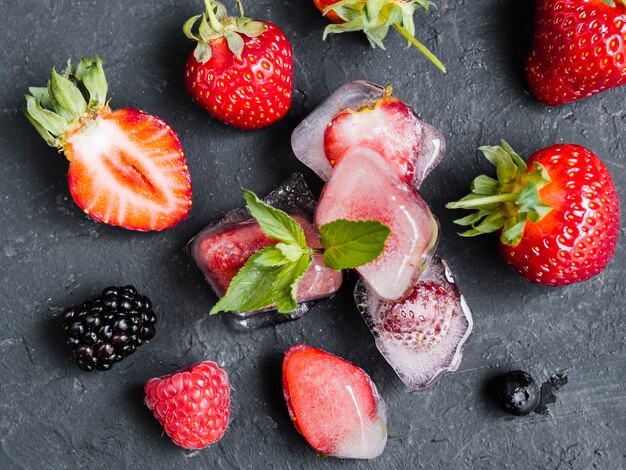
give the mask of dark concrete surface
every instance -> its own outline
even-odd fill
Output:
[[[490,168],[475,148],[505,138],[523,155],[555,142],[583,143],[600,155],[613,174],[621,200],[626,200],[625,87],[554,110],[543,106],[528,95],[520,70],[528,44],[532,4],[525,0],[438,0],[439,9],[416,19],[418,34],[449,67],[444,77],[416,52],[403,50],[404,42],[392,32],[387,51],[370,49],[360,35],[343,35],[321,42],[323,21],[309,1],[247,0],[248,15],[276,22],[294,43],[296,88],[292,112],[278,125],[248,134],[215,122],[188,99],[183,88],[183,66],[192,46],[181,34],[182,21],[201,10],[200,0],[0,0],[2,42],[0,46],[0,262],[2,277],[0,315],[0,469],[149,468],[206,469],[261,468],[621,469],[626,468],[626,365],[624,279],[626,260],[623,232],[614,260],[600,276],[583,284],[559,289],[531,285],[508,269],[495,251],[495,238],[460,239],[451,221],[459,214],[444,209],[444,203],[465,194],[473,176]],[[475,330],[459,370],[424,392],[410,392],[379,355],[370,334],[352,302],[353,277],[334,299],[319,302],[305,319],[245,334],[230,330],[222,318],[207,316],[215,298],[184,250],[185,243],[211,219],[240,204],[242,185],[263,195],[295,171],[303,171],[317,193],[322,183],[298,163],[290,149],[289,135],[300,120],[337,87],[354,78],[394,84],[397,95],[414,105],[423,118],[440,128],[448,140],[448,156],[426,182],[422,192],[444,227],[439,253],[448,260],[475,314]],[[52,66],[97,53],[104,59],[114,107],[137,106],[167,120],[180,135],[187,154],[194,187],[194,204],[190,219],[163,233],[133,233],[89,221],[72,202],[65,179],[67,162],[41,140],[21,114],[27,85],[44,85]],[[327,349],[363,367],[373,377],[389,407],[389,442],[383,455],[370,463],[318,458],[291,425],[282,397],[280,370],[282,351],[299,341]],[[160,321],[155,339],[107,373],[83,373],[73,363],[59,324],[62,309],[98,293],[106,285],[132,282],[152,298]],[[171,443],[143,403],[143,384],[148,378],[203,359],[214,359],[229,372],[233,385],[231,424],[223,439],[214,447],[196,452],[185,452]],[[486,399],[485,385],[494,374],[513,367],[525,369],[542,381],[558,370],[570,377],[550,415],[507,418]]]

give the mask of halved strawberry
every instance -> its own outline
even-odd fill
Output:
[[[303,345],[292,346],[285,353],[282,370],[283,390],[289,413],[297,429],[318,453],[339,457],[369,459],[377,457],[384,449],[387,440],[386,421],[386,407],[370,377],[361,369],[338,357],[319,349]]]
[[[266,246],[278,243],[278,240],[266,236],[258,223],[254,220],[249,220],[230,226],[223,230],[207,230],[194,239],[192,250],[193,257],[218,295],[224,295],[234,277],[254,253]],[[298,285],[297,292],[297,298],[302,301],[327,296],[338,290],[342,282],[342,274],[325,266],[320,255],[315,255],[311,266]],[[293,219],[297,221],[303,229],[308,246],[314,249],[321,248],[319,234],[310,221],[300,215],[292,215]]]
[[[392,89],[388,88],[383,97],[370,106],[365,106],[358,110],[347,109],[339,113],[327,126],[324,133],[324,148],[327,159],[333,167],[342,159],[346,152],[356,147],[367,147],[375,150],[383,156],[389,164],[407,184],[411,184],[415,171],[414,162],[418,156],[421,134],[421,127],[417,119],[409,107],[404,103],[390,94]]]
[[[70,162],[68,181],[70,192],[78,206],[94,220],[138,231],[161,230],[171,227],[187,217],[191,204],[191,181],[181,143],[175,132],[162,120],[145,112],[129,108],[111,111],[106,101],[107,86],[101,59],[82,59],[75,69],[70,65],[62,76],[53,71],[48,88],[30,88],[32,95],[27,95],[27,116],[49,145],[61,149]]]
[[[315,214],[316,225],[320,227],[325,224],[341,219],[360,221],[375,220],[384,224],[392,230],[386,241],[384,251],[377,259],[356,269],[370,288],[383,298],[389,300],[397,300],[403,298],[416,280],[431,257],[437,244],[439,229],[436,219],[421,196],[408,185],[402,183],[394,172],[378,152],[362,147],[356,147],[347,153],[334,170],[320,197]]]

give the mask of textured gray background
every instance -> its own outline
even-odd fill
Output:
[[[626,365],[624,279],[626,261],[623,232],[614,260],[602,275],[586,283],[560,289],[533,286],[509,270],[496,254],[494,238],[468,240],[457,237],[451,220],[459,214],[443,209],[443,204],[464,194],[473,176],[490,168],[474,149],[481,144],[493,144],[504,137],[523,155],[555,142],[582,143],[597,152],[612,171],[621,199],[626,200],[624,105],[626,89],[614,90],[581,102],[552,110],[537,103],[527,92],[520,72],[530,30],[531,2],[504,0],[439,0],[439,9],[417,19],[418,34],[450,68],[445,77],[392,33],[386,51],[369,49],[360,35],[345,35],[321,42],[324,24],[309,0],[247,0],[249,15],[277,23],[294,44],[296,92],[292,110],[282,122],[262,131],[246,133],[219,124],[190,102],[183,88],[183,64],[192,47],[179,30],[184,20],[201,10],[200,0],[46,0],[0,1],[2,41],[0,48],[0,263],[2,276],[0,314],[0,468],[256,468],[451,468],[626,469]],[[316,192],[322,188],[319,180],[297,162],[290,149],[289,135],[299,121],[337,87],[354,78],[394,84],[397,95],[414,105],[423,118],[438,126],[448,138],[448,156],[423,187],[423,194],[443,224],[440,251],[453,268],[475,314],[475,330],[459,371],[447,376],[426,392],[409,392],[381,358],[350,297],[354,277],[334,299],[319,302],[306,318],[289,324],[248,333],[233,333],[221,318],[206,315],[215,299],[184,251],[184,245],[207,221],[240,204],[242,184],[263,195],[297,169],[304,172]],[[164,118],[178,131],[186,150],[194,187],[194,204],[190,219],[165,233],[133,233],[89,221],[72,203],[65,180],[67,163],[41,140],[20,113],[27,85],[44,85],[52,66],[62,67],[67,59],[98,54],[104,58],[114,107],[136,106]],[[283,402],[280,378],[282,351],[299,341],[323,348],[349,359],[370,373],[389,406],[389,441],[383,456],[368,463],[318,458],[291,425]],[[88,298],[106,285],[132,282],[153,299],[160,322],[155,339],[107,373],[83,373],[72,361],[59,326],[62,308]],[[231,426],[217,446],[198,452],[185,452],[170,442],[143,403],[143,381],[205,358],[215,360],[229,372],[234,388]],[[542,381],[557,370],[565,370],[570,379],[549,416],[506,418],[485,397],[485,383],[500,370],[521,366]]]

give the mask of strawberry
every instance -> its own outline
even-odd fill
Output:
[[[431,281],[419,281],[405,298],[398,302],[385,304],[380,313],[381,328],[390,334],[394,339],[407,345],[412,351],[428,351],[436,345],[447,335],[455,308],[458,304],[459,300],[455,292],[446,288],[442,283]]]
[[[384,449],[387,437],[386,426],[385,406],[369,376],[361,369],[340,358],[319,349],[303,345],[292,346],[285,353],[282,370],[283,390],[289,413],[296,428],[318,453],[337,457],[370,459],[378,456]]]
[[[217,1],[205,0],[207,8],[205,14],[194,16],[185,23],[184,30],[187,37],[199,42],[186,63],[185,81],[188,92],[195,101],[217,119],[225,123],[241,129],[251,130],[267,126],[281,119],[289,110],[292,97],[293,58],[290,43],[281,30],[273,24],[244,18],[241,1],[237,0],[240,11],[239,18],[228,17],[224,6]],[[200,24],[197,35],[191,31],[199,18]]]
[[[472,194],[455,203],[448,204],[449,208],[477,209],[476,213],[455,222],[472,228],[462,235],[471,236],[501,230],[499,250],[505,260],[527,280],[545,285],[560,286],[586,280],[600,273],[609,262],[615,251],[620,223],[619,201],[610,173],[597,156],[583,146],[567,144],[553,145],[537,152],[529,159],[528,165],[503,141],[501,147],[486,147],[480,148],[497,169],[498,181],[484,175],[474,179]]]
[[[414,161],[418,153],[421,134],[421,127],[411,109],[404,103],[391,95],[391,87],[388,87],[383,97],[370,106],[366,106],[358,110],[347,109],[339,113],[327,126],[324,133],[324,151],[327,158],[333,167],[342,159],[345,153],[354,148],[360,146],[368,147],[379,152],[407,184],[411,184],[415,171]]]
[[[69,64],[64,74],[60,75],[53,69],[52,76],[47,88],[30,88],[31,95],[26,95],[27,107],[26,116],[48,144],[61,150],[69,161],[68,182],[71,195],[78,206],[94,220],[138,231],[161,230],[171,227],[187,217],[191,206],[191,182],[182,146],[177,134],[162,120],[145,112],[129,108],[113,111],[109,107],[106,99],[107,85],[100,58],[82,59],[76,68]]]
[[[446,73],[446,68],[436,56],[414,37],[415,31],[413,16],[416,9],[421,8],[426,12],[433,3],[429,0],[313,0],[314,4],[323,14],[327,18],[335,24],[327,26],[324,32],[324,40],[330,34],[357,31],[363,31],[372,47],[378,47],[385,49],[383,41],[388,33],[390,27],[394,27],[408,42],[408,47],[412,45],[425,55],[432,63],[444,73]]]
[[[215,362],[205,361],[184,368],[172,374],[150,379],[145,383],[144,390],[146,395],[145,403],[163,427],[165,431],[177,445],[187,449],[201,449],[220,440],[227,429],[230,411],[230,387],[227,374]]]
[[[259,224],[254,219],[230,226],[221,231],[209,229],[201,234],[192,242],[192,253],[197,263],[216,292],[221,296],[225,294],[235,276],[253,254],[264,247],[278,243],[278,240],[269,237],[264,234]],[[298,299],[307,300],[335,292],[341,286],[342,278],[340,273],[324,266],[322,261],[316,256],[313,263],[298,286]],[[294,220],[298,222],[304,231],[308,246],[315,249],[321,248],[319,233],[305,217],[298,215],[293,215]]]
[[[626,3],[622,0],[538,0],[536,4],[534,41],[526,65],[525,72],[531,91],[542,103],[554,106],[585,98],[626,83]]]
[[[201,236],[195,249],[201,269],[205,272],[212,286],[220,295],[224,295],[234,277],[251,255],[264,247],[278,242],[278,240],[272,239],[265,235],[256,221],[250,220],[233,226],[221,232]]]

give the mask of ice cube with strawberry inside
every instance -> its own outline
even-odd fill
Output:
[[[373,149],[380,153],[403,181],[417,189],[430,172],[441,160],[445,153],[445,139],[439,130],[418,118],[414,113],[411,107],[393,95],[390,86],[386,89],[366,81],[355,81],[342,86],[308,116],[296,129],[292,135],[292,147],[296,156],[326,181],[330,178],[334,168],[351,149],[363,147]]]
[[[341,458],[372,459],[383,453],[387,439],[386,406],[369,376],[360,368],[340,358],[322,350],[304,345],[296,345],[285,351],[282,370],[283,390],[289,413],[297,430],[319,454]]]
[[[409,293],[404,299],[392,302],[381,299],[362,283],[357,284],[355,291],[355,301],[374,337],[379,350],[401,379],[409,388],[422,389],[432,384],[446,372],[456,370],[460,364],[464,347],[471,333],[473,325],[472,315],[445,261],[435,256],[426,270],[413,285]]]
[[[253,254],[266,246],[278,243],[278,240],[273,239],[264,234],[260,226],[245,209],[238,209],[226,215],[216,222],[210,224],[191,241],[188,248],[191,255],[218,296],[222,297],[226,292],[233,278]],[[298,222],[303,229],[308,247],[315,249],[321,249],[319,233],[311,221],[315,201],[301,175],[295,174],[267,197],[265,202],[288,213]],[[325,266],[321,254],[314,254],[311,266],[298,285],[297,290],[297,300],[304,302],[330,296],[340,288],[342,281],[342,274]],[[298,317],[298,311],[291,316]]]
[[[336,166],[330,179],[323,190],[315,214],[315,222],[318,227],[339,219],[344,219],[357,221],[376,220],[388,226],[391,231],[381,255],[375,260],[356,269],[370,288],[379,296],[388,300],[395,300],[404,296],[416,280],[434,252],[437,243],[439,231],[438,223],[425,202],[416,191],[401,180],[382,155],[376,151],[365,147],[358,147],[346,153]]]

